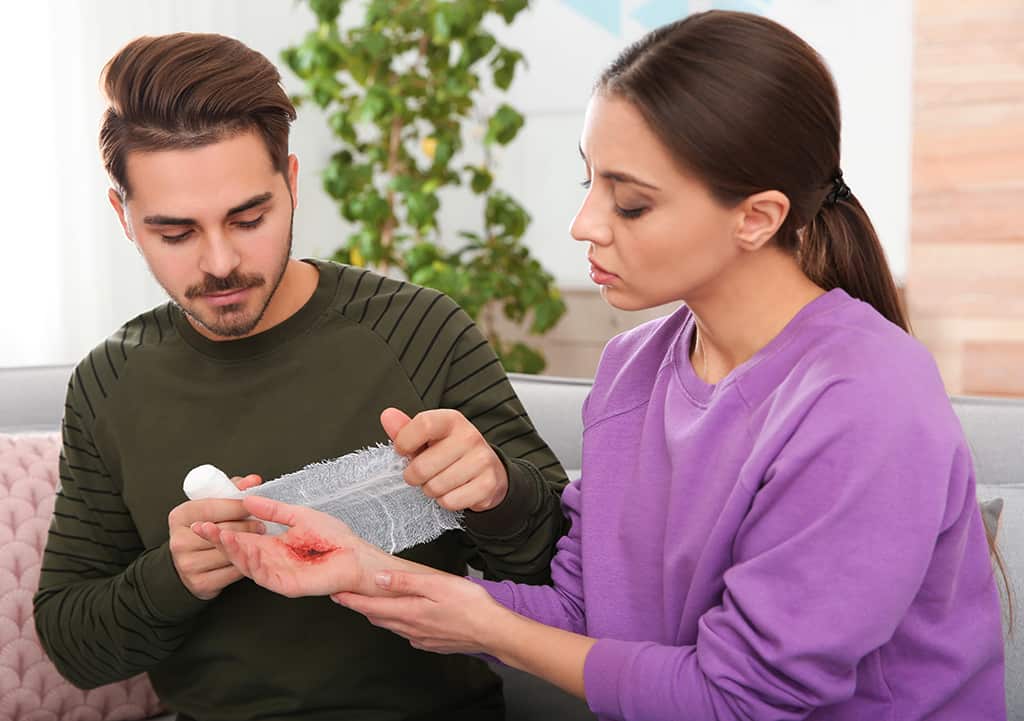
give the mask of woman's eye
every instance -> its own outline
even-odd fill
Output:
[[[632,208],[622,208],[616,205],[616,213],[624,218],[631,219],[636,218],[643,214],[648,209],[644,207]]]
[[[633,219],[638,217],[648,210],[648,208],[644,206],[631,208],[625,208],[621,207],[616,204],[615,211],[619,216],[628,219]],[[592,185],[592,178],[586,178],[579,182],[583,188],[589,190]]]

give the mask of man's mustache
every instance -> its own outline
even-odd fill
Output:
[[[246,275],[237,272],[233,272],[227,276],[222,278],[207,274],[201,284],[190,286],[185,292],[185,298],[192,299],[205,295],[259,287],[265,284],[265,279],[260,275],[256,274]]]

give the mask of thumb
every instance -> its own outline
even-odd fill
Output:
[[[377,586],[390,592],[395,595],[432,597],[437,594],[435,574],[430,574],[393,570],[385,570],[374,574],[374,581]]]
[[[262,520],[269,521],[290,527],[298,525],[302,520],[306,519],[310,509],[300,506],[288,504],[268,498],[256,495],[251,495],[243,498],[242,503],[246,511],[257,518]]]
[[[393,442],[399,433],[411,420],[407,414],[396,408],[387,408],[381,413],[380,420],[382,426],[385,432]]]

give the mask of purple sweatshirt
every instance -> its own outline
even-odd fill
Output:
[[[809,303],[775,339],[715,387],[697,377],[687,356],[695,324],[687,309],[627,332],[608,343],[584,409],[583,476],[566,489],[562,503],[573,524],[552,564],[554,587],[483,583],[501,604],[538,621],[599,639],[584,662],[585,692],[590,707],[602,718],[644,721],[786,721],[800,719],[839,721],[1002,721],[1006,719],[1001,611],[978,505],[969,450],[932,359],[921,345],[865,304],[836,289]]]

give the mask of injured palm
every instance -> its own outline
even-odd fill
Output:
[[[306,506],[326,513],[346,523],[358,536],[390,553],[395,553],[415,545],[433,540],[447,531],[461,528],[462,514],[444,509],[436,501],[405,482],[403,475],[407,460],[395,452],[391,444],[383,444],[351,453],[338,458],[315,463],[247,490],[239,490],[222,471],[211,465],[198,466],[188,473],[182,486],[189,500],[213,498],[243,498],[249,495],[258,495],[290,504]],[[267,533],[282,533],[286,528],[267,523]]]

